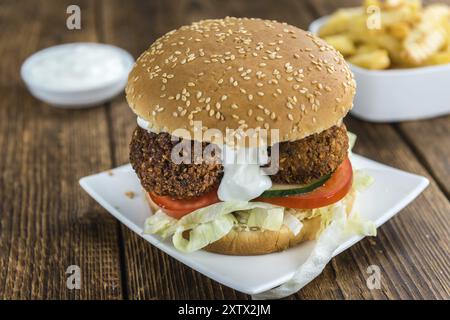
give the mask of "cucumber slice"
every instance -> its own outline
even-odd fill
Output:
[[[281,184],[275,184],[269,189],[262,193],[260,197],[270,198],[275,197],[283,197],[302,194],[310,192],[323,185],[331,176],[331,173],[318,179],[307,185],[303,185]]]

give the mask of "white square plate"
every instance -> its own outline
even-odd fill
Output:
[[[256,294],[280,285],[290,279],[298,268],[308,257],[316,241],[311,241],[282,252],[258,256],[229,256],[211,253],[202,250],[189,254],[181,253],[174,248],[170,240],[163,240],[157,236],[143,234],[144,221],[152,213],[142,193],[140,182],[129,164],[108,171],[82,178],[80,184],[86,192],[115,217],[129,228],[149,242],[174,258],[214,280],[234,289],[247,294]],[[351,160],[355,169],[365,169],[375,180],[373,184],[357,198],[357,204],[362,216],[373,221],[378,227],[388,220],[408,204],[422,192],[429,183],[426,178],[389,167],[357,155],[353,155]],[[362,239],[362,237],[354,236],[345,241],[334,253],[335,256]],[[136,195],[132,197],[127,196],[126,192],[132,192]]]

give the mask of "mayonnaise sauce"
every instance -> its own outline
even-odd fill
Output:
[[[221,201],[249,201],[259,196],[266,190],[271,188],[272,184],[270,177],[264,174],[260,166],[268,163],[267,147],[253,148],[244,148],[234,149],[225,145],[222,148],[222,161],[224,169],[224,174],[218,189],[218,196]],[[224,159],[224,153],[227,158]]]
[[[137,117],[137,122],[138,126],[145,130],[147,130],[149,132],[154,132],[151,128],[150,123],[142,118],[141,117]]]

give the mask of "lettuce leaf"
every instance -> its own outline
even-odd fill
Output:
[[[176,224],[178,220],[167,215],[161,210],[159,210],[154,214],[146,219],[144,226],[144,234],[157,234],[164,238],[170,236],[175,233],[176,229]]]
[[[356,170],[354,173],[353,183],[353,187],[356,191],[360,192],[365,190],[366,189],[374,182],[374,178],[362,170]]]
[[[283,223],[284,209],[280,207],[268,209],[260,208],[255,208],[250,211],[249,217],[247,223],[248,227],[256,227],[261,228],[267,230],[277,231],[281,229]]]
[[[356,134],[355,134],[351,132],[347,131],[348,141],[349,145],[348,152],[350,155],[355,144],[357,138]]]
[[[303,227],[303,223],[296,217],[290,213],[286,211],[283,218],[283,224],[287,226],[295,236],[298,235]]]
[[[360,212],[353,212],[347,220],[347,222],[345,226],[345,230],[344,230],[347,235],[351,235],[355,234],[363,236],[376,236],[377,232],[376,229],[376,225],[371,221],[362,219],[359,213]]]
[[[231,229],[237,221],[232,213],[238,211],[248,211],[248,219],[251,225],[271,230],[279,230],[282,225],[284,208],[267,203],[257,202],[242,202],[238,201],[234,202],[220,202],[197,210],[183,217],[179,221],[168,216],[160,210],[148,219],[145,224],[144,233],[155,234],[165,237],[173,235],[173,243],[176,248],[183,252],[192,252],[198,250],[219,239],[226,235]],[[187,232],[189,236],[185,238]]]
[[[173,245],[179,250],[183,252],[193,252],[202,248],[213,242],[218,240],[230,232],[235,222],[234,216],[230,214],[221,216],[212,221],[198,225],[192,228],[189,233],[189,239],[183,238],[183,233],[188,230],[186,226],[179,226],[176,231],[173,237]]]

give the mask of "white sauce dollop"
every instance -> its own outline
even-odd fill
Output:
[[[137,117],[137,122],[138,126],[145,130],[147,130],[149,132],[153,132],[150,128],[150,123],[144,119],[140,117]]]
[[[267,148],[263,147],[257,148],[246,148],[234,149],[225,145],[222,148],[222,159],[224,170],[224,174],[218,190],[218,196],[221,201],[249,201],[259,196],[266,190],[271,188],[272,182],[269,176],[264,174],[260,166],[266,164],[268,160]]]

